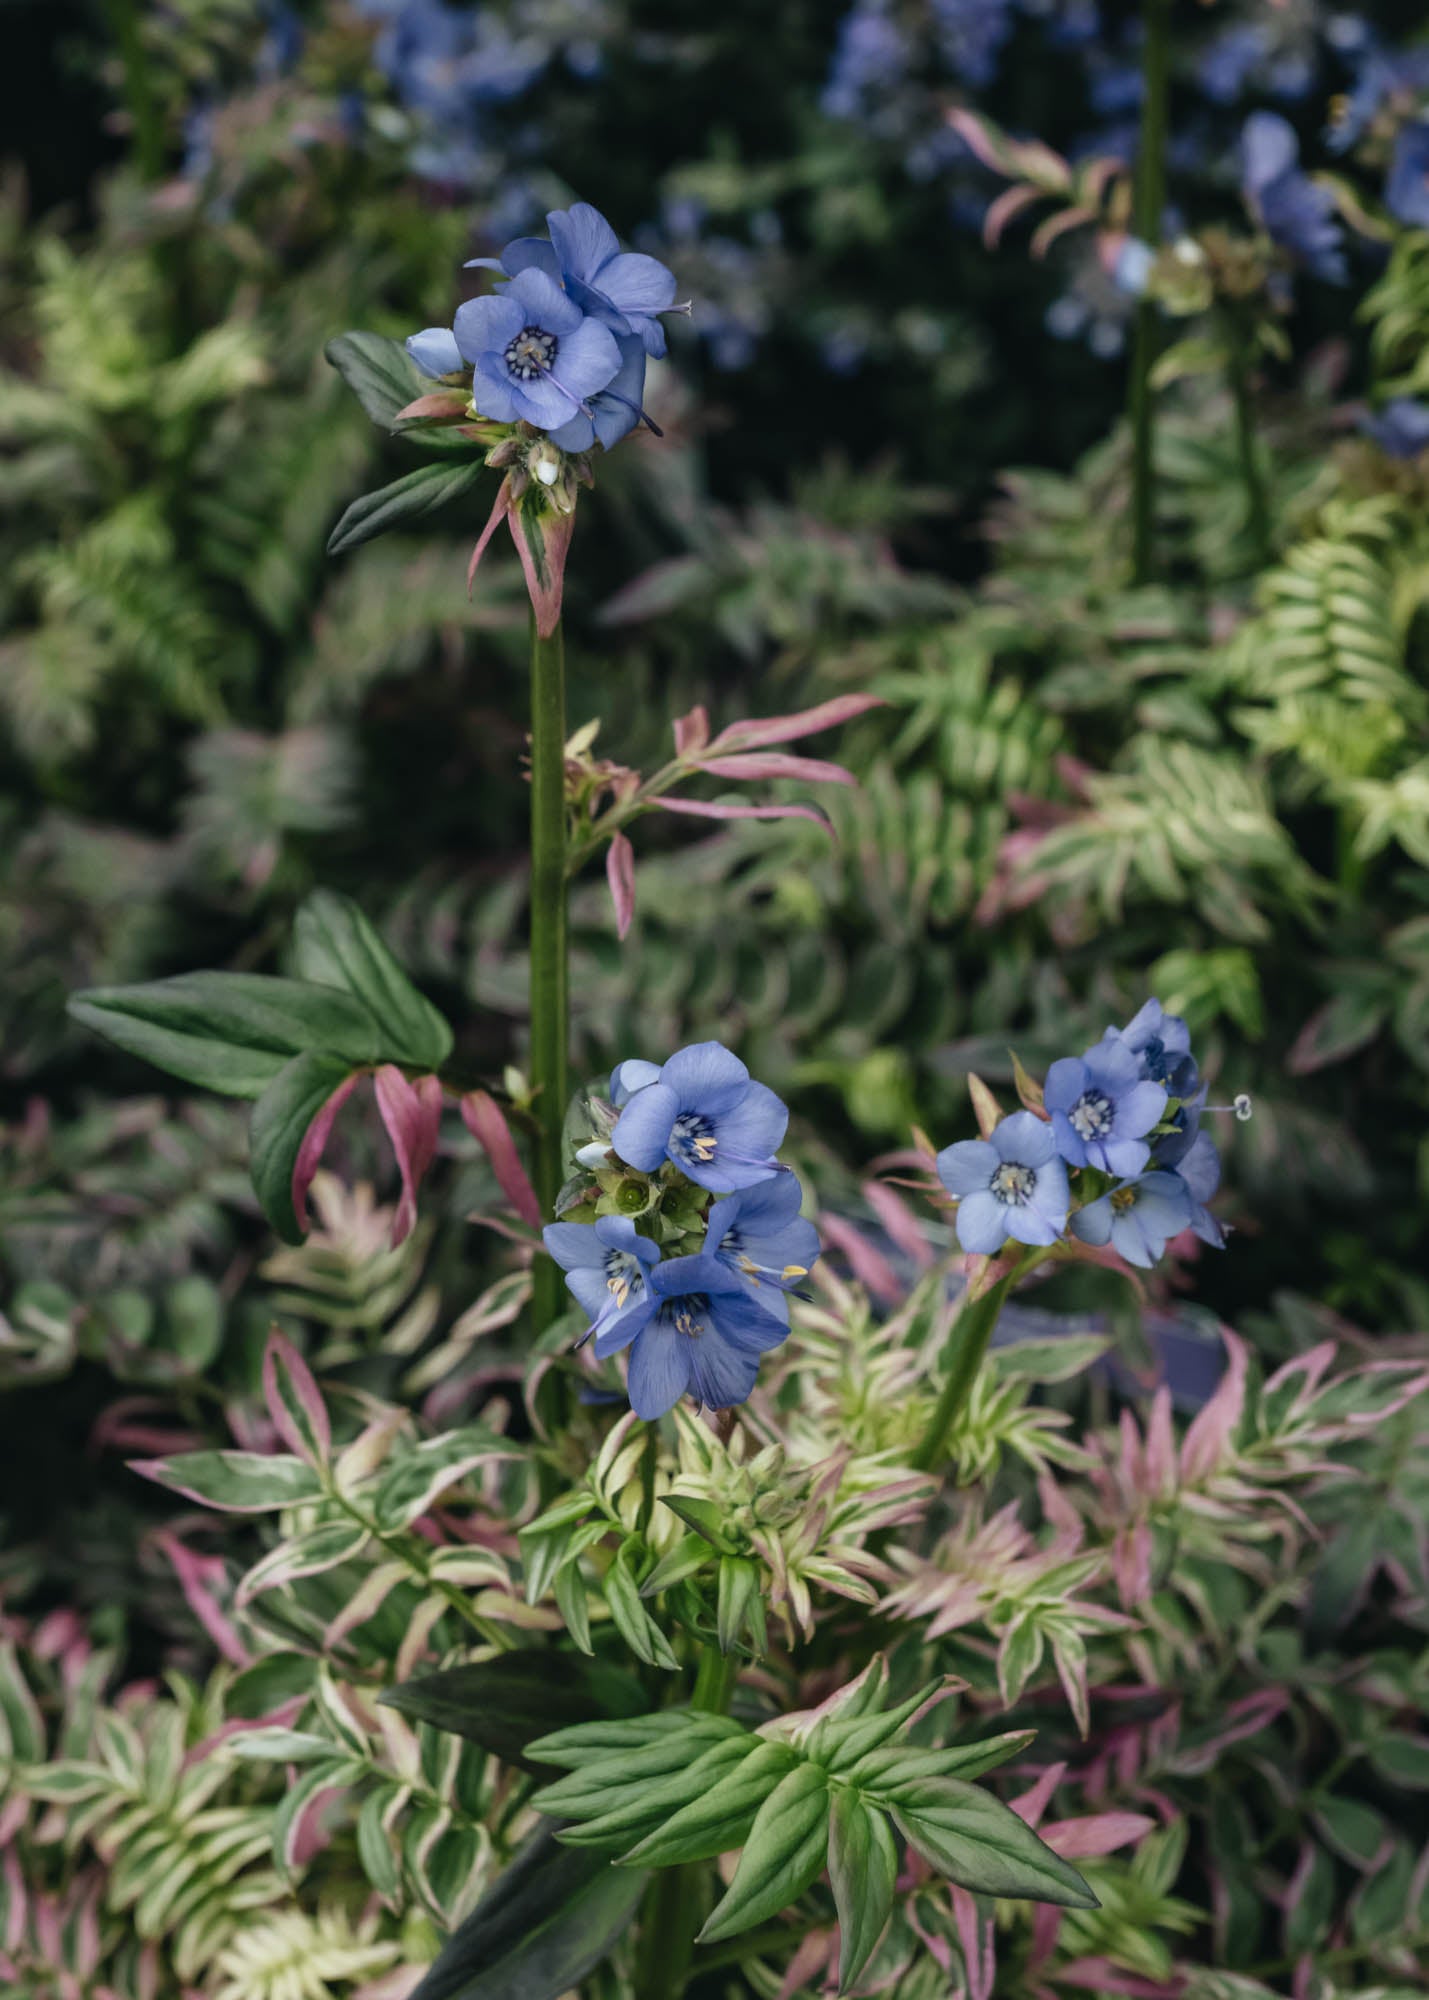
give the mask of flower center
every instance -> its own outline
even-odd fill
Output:
[[[671,1311],[674,1327],[680,1333],[691,1338],[697,1338],[706,1330],[701,1315],[708,1312],[709,1300],[705,1295],[691,1294],[674,1304]]]
[[[1015,1163],[1004,1163],[995,1171],[990,1183],[990,1189],[996,1199],[1004,1205],[1024,1206],[1029,1202],[1036,1185],[1036,1172],[1027,1166]]]
[[[672,1129],[670,1150],[677,1155],[696,1164],[708,1164],[715,1154],[718,1142],[711,1122],[699,1113],[684,1113],[677,1118]]]
[[[509,372],[519,380],[530,381],[550,371],[559,348],[558,337],[537,325],[527,325],[511,340],[504,352],[504,360]]]
[[[643,1289],[643,1280],[639,1259],[628,1252],[613,1250],[606,1254],[603,1267],[606,1275],[606,1286],[617,1307],[624,1309],[633,1292]]]
[[[1084,1092],[1068,1114],[1069,1122],[1079,1137],[1084,1141],[1101,1137],[1110,1130],[1114,1119],[1114,1107],[1109,1097],[1100,1090],[1093,1088]]]
[[[1113,1191],[1110,1197],[1111,1207],[1118,1212],[1124,1212],[1134,1207],[1137,1201],[1137,1193],[1134,1186],[1126,1186]]]

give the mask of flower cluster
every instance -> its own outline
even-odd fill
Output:
[[[1207,1100],[1185,1023],[1152,998],[1123,1029],[1108,1027],[1101,1043],[1051,1064],[1038,1105],[1003,1118],[983,1139],[952,1144],[936,1156],[939,1178],[957,1202],[956,1228],[961,1248],[970,1253],[996,1255],[1008,1241],[1048,1248],[1070,1235],[1086,1245],[1111,1247],[1128,1262],[1147,1269],[1162,1255],[1169,1240],[1188,1229],[1216,1248],[1224,1244],[1223,1230],[1207,1206],[1220,1181],[1220,1154],[1200,1123]],[[1236,1116],[1250,1116],[1249,1099],[1236,1099]],[[1075,1199],[1069,1175],[1078,1176]]]
[[[408,351],[423,372],[437,379],[471,371],[471,413],[504,424],[524,423],[546,433],[559,449],[578,454],[598,443],[608,450],[647,417],[641,406],[647,357],[661,357],[667,349],[661,314],[690,309],[675,304],[675,279],[667,267],[651,256],[623,251],[609,222],[587,203],[548,213],[549,238],[521,237],[508,244],[498,259],[475,259],[467,268],[489,268],[503,275],[494,293],[469,300],[458,309],[452,328],[429,328],[407,340]]]
[[[592,1107],[606,1129],[576,1156],[592,1179],[575,1205],[543,1232],[546,1248],[567,1273],[567,1286],[586,1314],[598,1358],[629,1350],[628,1387],[634,1412],[646,1421],[661,1416],[687,1394],[716,1409],[746,1401],[754,1385],[760,1356],[788,1337],[788,1291],[807,1275],[820,1251],[814,1226],[800,1216],[803,1195],[797,1179],[776,1158],[789,1115],[783,1103],[719,1042],[687,1046],[662,1065],[632,1059],[619,1064],[611,1076],[609,1106]]]

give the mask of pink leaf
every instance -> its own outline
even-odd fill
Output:
[[[462,1097],[459,1108],[464,1122],[487,1154],[500,1187],[522,1220],[533,1228],[541,1227],[542,1211],[531,1183],[523,1167],[507,1121],[494,1099],[484,1091],[475,1089]]]
[[[490,516],[473,550],[468,569],[468,596],[472,593],[476,571],[497,526],[507,513],[511,505],[510,481],[506,479],[501,484]]]
[[[1120,1847],[1139,1840],[1155,1828],[1157,1822],[1146,1814],[1118,1811],[1052,1823],[1041,1829],[1041,1837],[1057,1854],[1068,1859],[1093,1858],[1108,1855]]]
[[[547,508],[537,513],[520,506],[508,506],[507,518],[525,576],[539,638],[553,637],[561,617],[564,569],[574,528],[574,512],[561,514]]]
[[[1002,143],[978,116],[960,106],[955,106],[945,111],[946,122],[956,130],[977,159],[994,171],[1005,176],[1009,171],[1006,152]]]
[[[409,1236],[417,1218],[417,1190],[435,1154],[438,1140],[443,1095],[440,1079],[434,1075],[423,1076],[411,1083],[397,1066],[388,1064],[376,1070],[375,1087],[379,1112],[394,1148],[402,1180],[402,1192],[392,1230],[392,1248],[396,1248]]]
[[[1175,1491],[1176,1460],[1170,1389],[1163,1384],[1153,1399],[1148,1423],[1144,1462],[1146,1493],[1157,1499],[1169,1498]]]
[[[759,747],[793,740],[841,724],[877,706],[885,705],[883,698],[869,694],[850,694],[833,698],[812,708],[787,715],[738,721],[728,726],[714,739],[713,748],[720,752]]]
[[[1192,1422],[1183,1441],[1181,1463],[1183,1481],[1192,1484],[1209,1477],[1224,1460],[1242,1416],[1244,1406],[1248,1356],[1245,1344],[1226,1327],[1220,1329],[1229,1354],[1229,1364],[1213,1396]]]
[[[697,705],[685,716],[676,718],[672,726],[677,756],[686,757],[702,749],[709,742],[709,721],[706,709],[701,705]]]
[[[307,1228],[307,1195],[337,1115],[359,1080],[359,1073],[355,1073],[340,1084],[319,1111],[304,1136],[294,1165],[292,1181],[293,1208],[300,1227]]]
[[[901,1299],[903,1289],[896,1274],[882,1253],[854,1226],[841,1218],[822,1213],[818,1218],[818,1228],[825,1241],[846,1257],[857,1280],[871,1296],[891,1303]]]
[[[411,421],[447,419],[464,415],[470,398],[466,389],[445,389],[424,394],[397,411],[391,420],[393,424]]]
[[[1011,1808],[1026,1824],[1035,1829],[1039,1824],[1056,1789],[1067,1769],[1066,1761],[1055,1763],[1042,1771],[1030,1789],[1009,1802]]]
[[[980,1919],[975,1897],[966,1889],[954,1886],[952,1890],[952,1906],[967,1977],[967,2000],[991,2000],[996,1968],[992,1921]]]
[[[738,819],[775,819],[797,817],[808,819],[831,834],[832,829],[825,815],[813,808],[799,805],[740,806],[674,798],[663,798],[653,802],[663,809],[693,816],[727,820]]]
[[[616,831],[610,840],[606,860],[607,880],[615,910],[618,936],[622,941],[627,935],[633,921],[635,897],[634,851],[624,832]]]
[[[800,779],[810,782],[831,782],[854,785],[858,782],[853,773],[838,764],[776,751],[769,751],[716,757],[702,763],[700,768],[709,774],[744,780],[757,779]]]
[[[922,1269],[930,1268],[935,1260],[933,1249],[910,1207],[884,1183],[871,1179],[861,1183],[861,1192],[894,1243]]]
[[[1029,247],[1031,256],[1040,259],[1060,236],[1069,231],[1096,221],[1095,212],[1082,207],[1073,206],[1048,217],[1033,234]]]
[[[1184,1987],[1184,1979],[1177,1975],[1167,1984],[1121,1971],[1106,1957],[1097,1956],[1075,1960],[1059,1967],[1056,1974],[1059,1983],[1075,1986],[1099,1995],[1131,1996],[1131,2000],[1177,2000]]]
[[[250,1653],[213,1592],[212,1586],[226,1583],[226,1567],[221,1557],[205,1557],[190,1549],[168,1528],[157,1532],[154,1539],[174,1569],[189,1607],[224,1659],[239,1668],[250,1664]]]
[[[262,1384],[266,1404],[276,1430],[292,1451],[311,1464],[327,1463],[331,1446],[331,1429],[326,1408],[310,1368],[292,1345],[275,1326],[270,1332],[262,1366]]]
[[[1042,190],[1022,185],[1013,185],[993,199],[985,213],[982,228],[984,246],[990,250],[996,249],[1005,225],[1024,209],[1045,198]]]

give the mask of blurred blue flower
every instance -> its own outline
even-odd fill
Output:
[[[1407,109],[1429,85],[1429,47],[1390,52],[1369,44],[1357,69],[1352,88],[1334,101],[1326,142],[1332,151],[1343,153],[1359,142],[1381,110],[1390,100],[1403,99]]]
[[[1299,145],[1292,127],[1278,114],[1260,111],[1247,118],[1242,135],[1243,184],[1248,203],[1274,242],[1297,258],[1315,276],[1327,282],[1343,283],[1347,276],[1342,233],[1331,195],[1298,169]]]
[[[568,293],[588,316],[617,334],[638,335],[648,355],[658,358],[666,353],[666,338],[659,314],[689,309],[675,306],[676,282],[672,272],[656,258],[637,252],[622,252],[613,228],[592,205],[580,202],[567,211],[555,210],[546,215],[551,240],[524,236],[508,244],[498,259],[472,259],[472,265],[498,269],[511,276],[536,269]]]
[[[1429,228],[1429,123],[1416,122],[1403,127],[1396,140],[1385,189],[1385,204],[1398,221],[1415,228]]]
[[[1142,1075],[1166,1086],[1169,1095],[1184,1099],[1194,1091],[1198,1082],[1197,1066],[1190,1052],[1190,1033],[1184,1019],[1166,1013],[1156,998],[1148,1000],[1124,1028],[1107,1027],[1103,1043],[1122,1042],[1140,1059]]]
[[[665,1260],[650,1272],[645,1296],[596,1335],[595,1352],[601,1359],[629,1346],[628,1388],[635,1414],[648,1422],[664,1414],[687,1392],[708,1408],[726,1408],[746,1400],[756,1381],[759,1355],[781,1344],[789,1332],[784,1320],[765,1310],[738,1276],[719,1257],[705,1254]]]
[[[1001,51],[1012,31],[1012,0],[931,0],[933,18],[939,46],[946,61],[963,81],[974,88],[984,88],[996,77]]]
[[[1412,398],[1394,398],[1379,410],[1360,419],[1359,429],[1391,457],[1406,460],[1418,457],[1429,444],[1429,406]]]
[[[1195,73],[1203,94],[1218,105],[1229,106],[1240,97],[1268,54],[1271,39],[1264,24],[1234,23],[1211,38],[1196,58]]]
[[[610,1139],[617,1156],[642,1172],[655,1172],[667,1158],[692,1181],[716,1193],[732,1192],[771,1178],[780,1169],[774,1156],[787,1128],[788,1110],[769,1088],[750,1079],[746,1065],[720,1044],[712,1041],[689,1046],[668,1059],[657,1075],[628,1096]]]
[[[1150,1268],[1162,1255],[1168,1240],[1192,1225],[1192,1195],[1180,1174],[1154,1170],[1104,1195],[1071,1215],[1071,1231],[1079,1240],[1098,1247],[1109,1243],[1126,1261],[1141,1268]]]
[[[766,1311],[787,1322],[788,1306],[784,1293],[808,1275],[821,1250],[815,1225],[801,1217],[802,1190],[795,1174],[783,1169],[771,1179],[718,1200],[709,1212],[703,1253],[716,1257],[758,1294]]]
[[[548,431],[564,425],[576,412],[591,418],[589,399],[615,379],[622,359],[611,331],[583,313],[580,306],[541,270],[527,268],[498,293],[467,301],[457,309],[454,324],[455,339],[464,359],[473,365],[473,404],[479,413],[502,423],[524,420]]]
[[[602,1217],[594,1224],[558,1223],[547,1225],[542,1232],[546,1250],[566,1272],[566,1285],[590,1319],[589,1331],[599,1336],[619,1317],[646,1298],[646,1273],[661,1260],[659,1246],[638,1234],[631,1219],[624,1217]]]
[[[870,91],[895,87],[906,75],[911,59],[911,47],[901,28],[889,17],[885,0],[858,0],[840,24],[834,58],[821,99],[824,114],[836,118],[858,117],[865,97]]]
[[[1112,268],[1112,278],[1117,288],[1133,298],[1144,296],[1157,254],[1153,247],[1136,237],[1128,235],[1122,241],[1116,253]]]
[[[1059,1153],[1071,1166],[1091,1166],[1120,1178],[1141,1173],[1151,1154],[1145,1135],[1160,1121],[1167,1104],[1167,1089],[1144,1075],[1141,1057],[1120,1039],[1093,1045],[1082,1058],[1063,1058],[1051,1064],[1045,1080],[1044,1097]]]
[[[1051,1245],[1065,1230],[1070,1199],[1066,1172],[1051,1125],[1024,1109],[1001,1120],[987,1140],[957,1142],[938,1153],[936,1166],[943,1185],[958,1201],[956,1224],[960,1246],[969,1253],[993,1254],[1010,1238],[1029,1245]]]

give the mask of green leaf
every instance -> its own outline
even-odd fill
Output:
[[[473,1424],[414,1445],[392,1461],[383,1475],[371,1504],[373,1519],[380,1533],[393,1533],[405,1527],[425,1513],[439,1493],[491,1457],[510,1458],[518,1455],[518,1447],[484,1426]]]
[[[757,1739],[742,1731],[701,1746],[697,1755],[684,1755],[679,1767],[658,1780],[631,1777],[607,1766],[571,1774],[539,1796],[540,1810],[567,1815],[583,1823],[563,1830],[560,1837],[572,1844],[626,1849],[656,1830],[665,1818],[679,1811],[756,1751]]]
[[[243,1732],[231,1737],[226,1746],[229,1754],[243,1760],[304,1763],[331,1758],[334,1752],[332,1739],[322,1735],[274,1726]]]
[[[1412,1789],[1429,1789],[1429,1739],[1399,1732],[1391,1732],[1376,1740],[1369,1748],[1369,1760],[1376,1771],[1392,1785]]]
[[[777,1784],[801,1761],[790,1745],[761,1739],[754,1750],[620,1858],[622,1865],[669,1865],[712,1858],[744,1845],[758,1811]]]
[[[453,1038],[449,1024],[421,994],[358,905],[349,898],[322,889],[309,897],[297,915],[294,931],[295,966],[303,980],[346,991],[372,1014],[382,1034],[382,1053],[397,1062],[430,1071],[438,1070],[451,1053]]]
[[[554,2000],[576,1987],[629,1927],[645,1887],[644,1874],[612,1868],[604,1855],[559,1846],[545,1830],[531,1841],[449,1940],[409,2000]]]
[[[251,974],[200,972],[137,985],[89,989],[70,998],[69,1013],[120,1047],[181,1078],[230,1095],[256,1099],[271,1085],[293,1055],[314,1050],[345,1058],[348,1069],[378,1060],[381,1050],[376,1019],[359,1000],[332,987]]]
[[[239,1673],[227,1689],[224,1705],[228,1717],[245,1720],[255,1720],[268,1714],[288,1700],[310,1694],[316,1677],[317,1662],[309,1656],[290,1652],[278,1652],[269,1655]]]
[[[304,1138],[317,1113],[351,1073],[351,1065],[335,1057],[310,1050],[290,1058],[255,1103],[250,1122],[250,1173],[260,1205],[271,1226],[285,1242],[298,1245],[305,1235],[294,1206],[293,1176]]]
[[[379,1699],[411,1719],[471,1740],[507,1763],[531,1772],[551,1768],[531,1748],[542,1738],[603,1717],[630,1717],[645,1699],[630,1670],[553,1649],[521,1648],[488,1660],[429,1674],[387,1690]]]
[[[397,526],[424,518],[474,488],[485,471],[483,454],[455,463],[437,463],[421,467],[387,486],[360,497],[350,504],[328,538],[327,552],[334,555],[349,550]]]
[[[530,1753],[544,1763],[571,1770],[583,1769],[602,1760],[639,1760],[639,1768],[659,1773],[676,1767],[694,1737],[743,1733],[740,1725],[731,1718],[690,1711],[684,1708],[672,1708],[643,1715],[591,1723],[560,1729],[529,1744]]]
[[[1042,1842],[1022,1820],[992,1794],[955,1778],[928,1778],[904,1786],[889,1800],[897,1826],[915,1849],[934,1867],[958,1885],[987,1895],[1030,1898],[1069,1907],[1094,1908],[1098,1903],[1079,1874]]]
[[[553,1583],[553,1592],[559,1612],[573,1641],[584,1655],[593,1655],[586,1584],[578,1564],[571,1563],[558,1571]]]
[[[1385,1846],[1389,1835],[1388,1824],[1381,1813],[1357,1800],[1331,1794],[1322,1800],[1314,1815],[1317,1824],[1330,1846],[1358,1868],[1366,1869],[1372,1866]]]
[[[870,1750],[849,1766],[837,1763],[839,1775],[865,1792],[885,1795],[925,1777],[948,1776],[971,1780],[1022,1752],[1035,1739],[1035,1730],[1008,1732],[984,1741],[935,1749],[906,1744],[886,1744]]]
[[[824,1866],[829,1840],[829,1796],[825,1774],[817,1766],[802,1762],[781,1781],[759,1809],[730,1887],[699,1934],[699,1942],[709,1943],[755,1926],[785,1910],[814,1881]]]
[[[721,1554],[734,1554],[737,1546],[726,1535],[722,1511],[712,1502],[672,1495],[662,1495],[662,1503],[669,1508],[692,1529]]]
[[[761,1571],[753,1561],[744,1558],[723,1557],[719,1566],[717,1602],[717,1635],[721,1652],[728,1653],[737,1645],[747,1626],[754,1651],[762,1653],[768,1640],[761,1594],[763,1583]]]
[[[416,367],[402,341],[357,329],[332,338],[325,347],[326,358],[356,395],[365,412],[377,424],[389,430],[394,429],[399,412],[431,388],[429,379]]]
[[[206,1451],[165,1459],[131,1462],[132,1469],[187,1497],[224,1511],[252,1513],[274,1511],[318,1497],[323,1489],[314,1469],[293,1457],[234,1451]]]
[[[400,1871],[384,1821],[384,1816],[395,1795],[396,1786],[382,1786],[370,1792],[364,1801],[357,1820],[356,1839],[358,1858],[365,1874],[384,1901],[395,1907],[401,1885]]]
[[[646,1612],[626,1559],[630,1545],[626,1543],[620,1550],[603,1580],[603,1591],[615,1626],[631,1650],[646,1664],[676,1672],[678,1663],[665,1635]]]
[[[898,1855],[886,1817],[848,1787],[834,1788],[828,1828],[828,1866],[840,1927],[840,1992],[847,1991],[871,1956],[891,1914]]]

